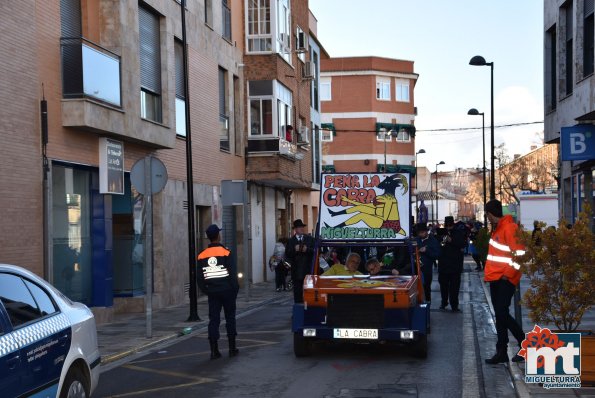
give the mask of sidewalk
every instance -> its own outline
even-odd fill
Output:
[[[155,310],[152,316],[152,338],[146,338],[146,322],[144,313],[126,314],[116,315],[113,322],[106,324],[98,325],[97,329],[99,350],[101,355],[101,362],[103,366],[126,357],[143,351],[166,342],[183,336],[207,326],[208,320],[208,308],[206,296],[200,296],[198,302],[198,314],[202,321],[195,322],[185,322],[189,315],[189,305],[188,300],[182,305]],[[249,298],[247,298],[244,289],[240,289],[237,300],[237,316],[275,300],[288,299],[293,294],[289,292],[276,292],[272,281],[251,285]]]
[[[538,384],[524,383],[525,371],[525,362],[519,363],[508,362],[507,368],[510,372],[513,383],[518,397],[524,397],[595,397],[595,387],[584,387],[580,389],[546,389]],[[471,277],[471,283],[476,283],[481,284],[487,301],[489,306],[493,321],[495,325],[494,313],[489,292],[489,285],[483,282],[483,272],[472,271],[475,277]],[[595,309],[591,308],[585,315],[581,324],[580,329],[586,329],[595,330]],[[529,317],[528,309],[521,305],[522,322],[523,330],[526,333],[532,330],[535,324]],[[529,280],[523,276],[520,287],[521,293],[521,298],[530,286]],[[512,337],[509,346],[509,357],[512,358],[517,352],[517,347]],[[541,327],[547,327],[553,329],[558,329],[553,325],[546,325],[542,324]],[[514,315],[514,308],[511,304],[511,315]],[[466,258],[466,262],[473,261]],[[491,366],[483,364],[482,358],[482,366]]]

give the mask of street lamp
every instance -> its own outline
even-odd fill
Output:
[[[418,218],[418,209],[419,211],[418,204],[418,194],[419,196],[418,187],[418,178],[417,159],[417,155],[420,154],[424,154],[427,152],[423,149],[418,150],[420,151],[415,152],[415,185],[416,199],[415,214],[417,222],[419,222]]]
[[[436,164],[435,178],[436,180],[435,184],[436,186],[436,210],[435,215],[436,213],[436,220],[435,220],[439,225],[438,206],[438,173],[437,175],[439,165],[444,165],[445,163],[444,161],[440,161],[440,162]]]
[[[469,62],[470,65],[475,66],[490,66],[491,72],[491,157],[490,155],[491,161],[490,188],[490,200],[495,199],[495,158],[494,127],[494,62],[488,62],[481,56],[474,56]]]
[[[387,171],[387,151],[386,140],[387,136],[392,137],[393,135],[393,130],[386,131],[386,129],[383,129],[381,130],[384,142],[384,165],[383,172],[386,173]]]
[[[487,215],[485,211],[486,199],[487,196],[486,191],[486,174],[485,151],[485,116],[484,112],[478,112],[478,109],[472,108],[468,111],[468,115],[482,115],[482,143],[483,161],[482,165],[483,181],[483,217],[484,227],[488,228],[487,227]]]

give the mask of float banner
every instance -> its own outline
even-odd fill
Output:
[[[324,241],[400,240],[408,238],[410,227],[410,173],[360,173],[344,174],[334,173],[330,174],[322,173],[322,180],[318,237]]]

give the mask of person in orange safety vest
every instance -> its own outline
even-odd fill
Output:
[[[507,331],[510,330],[520,346],[525,337],[522,328],[510,314],[509,309],[513,296],[522,276],[519,265],[514,262],[513,255],[524,255],[524,248],[518,241],[516,236],[518,227],[511,215],[503,216],[502,205],[500,201],[494,199],[485,204],[485,209],[488,219],[493,226],[485,268],[484,280],[490,284],[490,294],[495,313],[497,335],[496,354],[491,358],[484,360],[488,364],[504,363],[509,361],[507,350],[509,340]],[[519,362],[525,359],[516,354],[511,361]]]

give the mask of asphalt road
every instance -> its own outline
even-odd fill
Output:
[[[429,355],[427,359],[415,359],[406,350],[392,347],[348,344],[319,346],[312,357],[297,359],[293,354],[290,320],[291,301],[289,295],[243,318],[238,321],[240,356],[231,359],[226,356],[216,361],[210,361],[207,335],[197,335],[102,374],[94,397],[326,397],[461,397],[462,387],[462,314],[432,311],[432,332],[429,337]],[[222,352],[226,354],[226,340],[221,340]]]

